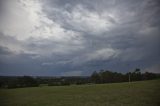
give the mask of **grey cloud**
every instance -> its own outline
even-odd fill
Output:
[[[4,47],[0,46],[0,55],[7,55],[11,54],[11,53],[7,47]]]
[[[113,2],[114,6],[113,8],[109,7],[109,6],[113,6],[112,3],[108,2],[105,3],[99,2],[102,5],[98,5],[98,3],[96,2],[88,2],[90,3],[89,5],[95,6],[100,6],[99,9],[103,7],[103,10],[107,9],[108,8],[111,8],[111,10],[116,10],[119,15],[121,16],[120,19],[120,24],[117,24],[110,32],[102,33],[106,35],[107,36],[99,37],[102,35],[98,35],[98,37],[94,37],[91,35],[90,37],[90,34],[81,32],[84,34],[88,34],[84,37],[88,40],[86,41],[91,41],[91,48],[93,44],[93,48],[99,48],[97,47],[104,48],[110,46],[114,48],[120,49],[121,51],[125,51],[120,55],[125,55],[121,57],[123,58],[127,58],[127,56],[132,58],[133,57],[129,55],[134,55],[138,58],[138,57],[141,58],[144,56],[143,55],[147,57],[147,53],[142,52],[144,51],[151,52],[154,54],[154,52],[146,50],[147,46],[144,44],[142,44],[143,40],[148,36],[144,36],[144,38],[141,38],[142,35],[138,33],[141,30],[143,30],[143,26],[151,27],[150,24],[151,26],[154,22],[154,21],[158,22],[159,18],[158,20],[159,15],[157,15],[160,9],[158,8],[159,4],[159,2],[155,0],[156,1],[152,1],[148,0],[149,1],[117,1]],[[61,1],[57,3],[57,0],[56,2],[57,4],[55,5],[62,6],[64,9],[66,4],[71,4],[72,6],[73,7],[79,4],[82,5],[87,5],[87,2],[89,1],[83,1],[79,3],[78,1],[68,2],[70,1],[64,2],[66,1]],[[94,12],[98,12],[96,13],[102,12],[102,11],[94,10]],[[150,36],[154,36],[155,32],[151,32],[150,34],[153,34]],[[136,56],[136,52],[141,52],[141,54],[137,53],[140,55]],[[57,18],[60,19],[59,17],[63,17],[63,14],[59,14],[60,16]],[[64,20],[67,20],[67,17],[61,21],[64,22]],[[132,52],[128,52],[128,48],[127,50],[128,47],[131,51]],[[87,10],[90,9],[85,6],[84,6]],[[110,4],[109,5],[108,7],[106,5],[106,3]],[[104,4],[106,7],[101,6]],[[66,9],[65,9],[65,11],[70,11]],[[49,18],[51,14],[49,12]],[[155,27],[159,28],[159,25]],[[151,44],[154,42],[148,42]],[[51,7],[52,9],[52,5],[51,3]],[[53,17],[52,17],[53,19],[55,18]],[[66,24],[67,26],[69,25],[67,24]],[[156,32],[159,33],[159,32],[160,31]],[[93,3],[94,5],[91,4]]]
[[[159,45],[160,22],[159,15],[160,10],[159,6],[160,2],[157,0],[108,0],[110,1],[102,0],[48,0],[44,1],[40,1],[42,4],[42,8],[45,19],[48,19],[51,24],[44,23],[39,27],[32,29],[37,31],[46,27],[50,29],[53,28],[53,32],[58,30],[59,32],[47,38],[39,37],[30,37],[24,40],[18,40],[16,37],[0,33],[0,53],[8,55],[11,53],[11,58],[7,57],[1,57],[1,63],[0,68],[8,71],[1,71],[0,75],[1,74],[28,74],[26,73],[35,75],[40,73],[42,75],[90,75],[93,71],[103,69],[107,69],[124,72],[131,70],[137,67],[144,69],[148,69],[152,66],[159,63],[159,56],[160,52]],[[58,29],[54,29],[57,24]],[[63,37],[59,39],[55,37]],[[12,69],[7,67],[8,66],[12,67]],[[24,66],[26,69],[22,70]],[[13,69],[15,71],[10,71]]]

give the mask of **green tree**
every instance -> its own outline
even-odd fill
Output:
[[[99,75],[95,70],[91,76],[91,78],[92,82],[96,83],[100,83],[100,76]]]

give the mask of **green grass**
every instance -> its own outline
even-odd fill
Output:
[[[56,86],[50,87],[46,86],[40,87],[24,88],[10,89],[6,89],[0,90],[0,106],[160,106],[160,80],[154,80],[150,81],[144,81],[128,83],[123,83],[103,84],[83,85],[62,86]]]

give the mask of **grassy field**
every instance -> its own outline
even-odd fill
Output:
[[[82,85],[61,86],[56,86],[50,87],[46,86],[42,87],[24,88],[10,89],[6,89],[0,90],[0,106],[160,106],[160,80],[154,80],[150,81],[144,81],[128,83],[124,83],[104,84]]]

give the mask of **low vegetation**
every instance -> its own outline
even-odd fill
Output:
[[[49,86],[67,86],[75,84],[77,85],[86,84],[91,84],[96,83],[94,84],[112,83],[122,82],[135,81],[150,80],[160,78],[160,74],[151,73],[147,72],[143,73],[140,72],[140,69],[135,69],[135,71],[124,74],[110,71],[106,70],[107,71],[102,70],[97,72],[92,72],[94,73],[90,76],[86,77],[82,76],[72,77],[73,76],[69,77],[40,77],[22,76],[1,76],[0,79],[0,88],[17,88],[32,87],[36,87],[43,84],[47,84]]]

